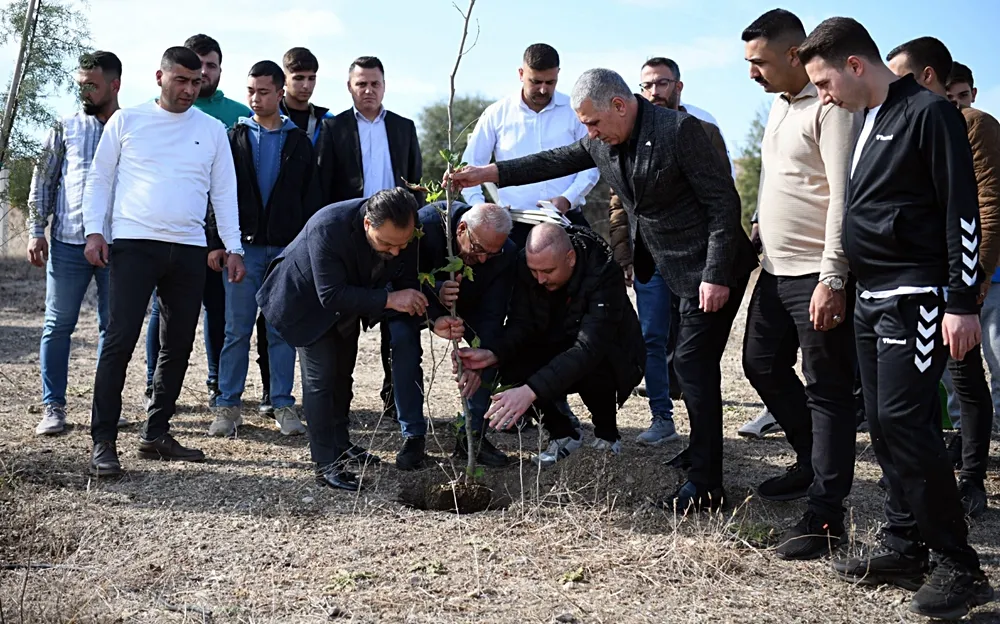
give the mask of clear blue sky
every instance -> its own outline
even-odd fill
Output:
[[[1000,116],[1000,0],[840,0],[836,2],[804,0],[781,5],[769,0],[479,0],[473,12],[480,30],[478,43],[464,60],[457,79],[457,92],[497,97],[518,89],[517,71],[524,48],[535,41],[552,44],[562,58],[560,90],[568,92],[581,70],[601,66],[619,71],[631,85],[637,83],[640,65],[650,56],[672,56],[680,65],[685,86],[684,100],[713,112],[731,145],[742,140],[755,110],[771,98],[749,79],[739,33],[758,15],[778,5],[796,11],[809,30],[827,16],[852,16],[867,26],[884,54],[897,44],[917,36],[932,35],[944,40],[955,58],[973,67],[979,92],[978,106]],[[141,0],[90,0],[88,9],[94,46],[116,52],[125,64],[120,103],[129,107],[157,94],[154,76],[162,50],[200,31],[219,39],[223,52],[222,90],[236,99],[243,99],[245,71],[257,60],[278,60],[288,48],[299,45],[311,48],[320,60],[319,84],[313,101],[339,112],[351,105],[345,86],[347,67],[354,57],[366,54],[380,56],[386,68],[386,107],[415,120],[423,106],[446,97],[448,77],[458,45],[460,16],[448,0],[369,0],[363,3],[340,0],[248,0],[234,1],[176,0],[164,3]],[[16,51],[10,47],[0,49],[0,74],[9,76]],[[71,97],[60,97],[52,103],[61,112],[72,112],[76,106]]]

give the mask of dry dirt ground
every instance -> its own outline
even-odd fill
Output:
[[[117,482],[97,483],[84,474],[90,447],[88,429],[97,333],[92,297],[84,310],[73,341],[68,404],[70,432],[54,439],[34,437],[40,391],[38,356],[44,301],[44,273],[18,258],[0,264],[0,622],[745,622],[764,623],[849,622],[894,623],[920,620],[906,612],[909,595],[901,590],[857,588],[834,580],[827,561],[783,563],[770,552],[775,532],[799,519],[803,503],[769,504],[750,496],[757,482],[780,473],[794,458],[782,436],[752,443],[738,438],[735,430],[762,407],[740,371],[742,316],[736,323],[724,363],[726,481],[731,497],[745,502],[726,515],[680,520],[650,505],[675,488],[681,475],[663,463],[686,443],[687,419],[683,405],[676,410],[683,441],[649,450],[633,442],[649,418],[645,399],[632,397],[620,413],[624,453],[611,458],[586,447],[553,469],[539,474],[526,459],[538,436],[496,435],[499,445],[522,461],[504,470],[487,472],[486,481],[510,498],[509,507],[468,516],[416,510],[399,504],[400,495],[420,479],[445,478],[452,441],[446,423],[457,407],[454,390],[439,379],[429,400],[442,446],[431,445],[442,465],[405,479],[390,463],[401,439],[390,423],[380,422],[377,332],[364,335],[355,378],[353,439],[374,449],[386,462],[364,474],[365,490],[359,495],[316,488],[312,481],[306,439],[280,437],[274,425],[255,414],[260,378],[251,370],[246,418],[238,439],[208,439],[204,350],[198,338],[173,429],[182,441],[205,449],[209,461],[195,465],[141,461],[136,455],[137,428],[124,431],[118,444],[129,476]],[[879,472],[865,434],[857,437],[857,480],[848,504],[853,523],[850,550],[871,536],[881,515]],[[1000,514],[992,510],[972,526],[970,535],[997,585]],[[144,354],[141,342],[135,351],[124,396],[125,414],[132,422],[143,418]],[[975,622],[1000,622],[995,604],[974,613]],[[998,508],[998,482],[990,479],[991,506]],[[587,416],[581,402],[571,397],[576,413]]]

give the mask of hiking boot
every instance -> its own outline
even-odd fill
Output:
[[[274,410],[274,420],[279,427],[281,435],[286,436],[301,435],[305,433],[306,429],[300,419],[294,406],[287,406]]]
[[[352,445],[344,454],[346,457],[346,461],[365,466],[381,464],[381,459],[372,454],[366,449],[357,445]]]
[[[680,436],[676,433],[675,424],[671,417],[654,415],[649,428],[645,431],[639,434],[636,441],[640,444],[650,446],[656,446],[661,444],[678,440]]]
[[[963,463],[962,435],[960,430],[952,437],[947,446],[947,452],[950,461],[956,470],[961,470]]]
[[[64,406],[52,404],[47,404],[45,407],[45,412],[43,417],[36,427],[35,432],[36,435],[44,436],[55,435],[64,432],[66,427],[66,414]]]
[[[567,437],[550,440],[547,449],[538,455],[532,456],[531,460],[541,468],[549,467],[564,459],[570,454],[582,446],[582,437],[577,430],[577,438]]]
[[[412,471],[421,469],[425,467],[425,461],[427,457],[425,453],[425,436],[410,436],[404,438],[403,446],[396,456],[396,466],[399,470],[406,471]]]
[[[359,491],[361,487],[356,475],[346,470],[342,462],[338,462],[324,464],[317,464],[315,471],[315,481],[322,486],[351,491]]]
[[[987,507],[987,494],[982,480],[978,480],[969,478],[960,478],[958,486],[961,501],[965,514],[971,518],[975,518],[984,513]]]
[[[847,582],[870,586],[882,584],[890,584],[912,591],[918,590],[924,582],[928,569],[927,555],[917,556],[904,555],[881,544],[865,555],[834,560],[831,565],[839,578]]]
[[[259,404],[258,410],[261,415],[270,416],[275,412],[274,408],[271,402],[270,396],[269,392],[265,391],[262,395],[261,400]]]
[[[118,477],[122,475],[123,471],[119,461],[115,442],[111,441],[107,442],[98,442],[94,444],[92,455],[88,470],[89,474],[96,477]]]
[[[993,601],[994,591],[982,569],[971,570],[967,567],[948,560],[943,560],[934,563],[926,580],[913,597],[909,609],[913,613],[932,618],[946,620],[956,620],[966,616],[971,608]]]
[[[786,474],[769,479],[760,484],[757,489],[758,494],[762,499],[772,501],[790,501],[805,497],[814,479],[814,474],[811,468],[806,468],[797,462],[785,470]]]
[[[232,436],[236,433],[237,427],[243,424],[243,420],[239,407],[214,407],[212,410],[215,417],[211,424],[208,432],[210,436],[221,437],[228,437]]]
[[[207,384],[209,395],[209,407],[213,408],[217,407],[217,401],[221,394],[219,387],[217,382],[207,382]]]
[[[597,438],[589,445],[593,448],[599,451],[607,451],[614,455],[619,455],[621,452],[621,441],[619,440],[611,441],[600,438]]]
[[[685,515],[689,512],[696,512],[707,511],[714,512],[723,510],[727,503],[725,492],[721,487],[715,488],[705,488],[697,485],[688,480],[669,498],[661,504],[662,508],[669,512]]]
[[[818,558],[830,553],[836,547],[845,542],[845,532],[842,520],[828,522],[823,520],[811,511],[807,511],[797,525],[786,531],[782,536],[779,544],[775,549],[776,556],[784,560],[809,560]]]
[[[781,432],[782,430],[780,426],[771,414],[769,410],[765,407],[757,418],[743,425],[738,431],[738,436],[758,439],[762,439],[768,434]]]
[[[143,459],[156,460],[198,462],[204,461],[205,455],[201,450],[185,447],[178,443],[171,434],[167,433],[154,440],[148,440],[141,437],[138,452],[138,456]]]
[[[499,468],[507,465],[510,459],[492,444],[487,437],[476,435],[473,440],[474,447],[476,450],[476,457],[477,463],[489,467]],[[456,444],[453,456],[463,460],[468,459],[467,441],[463,432],[456,439]]]

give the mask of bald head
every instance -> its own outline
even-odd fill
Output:
[[[550,291],[555,291],[565,286],[572,276],[576,260],[576,254],[570,236],[561,226],[550,223],[543,223],[533,227],[529,234],[525,248],[527,266],[538,283]]]
[[[538,254],[550,249],[555,253],[560,255],[572,250],[572,244],[569,236],[565,229],[560,226],[553,223],[542,223],[533,227],[528,236],[526,246],[527,253],[532,254]]]

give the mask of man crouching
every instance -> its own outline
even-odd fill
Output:
[[[486,415],[492,429],[512,428],[534,402],[550,438],[547,449],[532,460],[541,467],[550,466],[582,446],[582,434],[552,402],[569,393],[578,393],[591,414],[595,429],[594,448],[619,454],[620,440],[615,413],[643,377],[646,353],[640,325],[626,293],[624,278],[607,244],[590,230],[574,227],[565,229],[553,224],[541,224],[533,228],[516,266],[516,281],[503,333],[492,349],[462,349],[457,353],[465,368],[473,372],[499,364],[502,383],[522,384],[492,396],[493,403]]]

